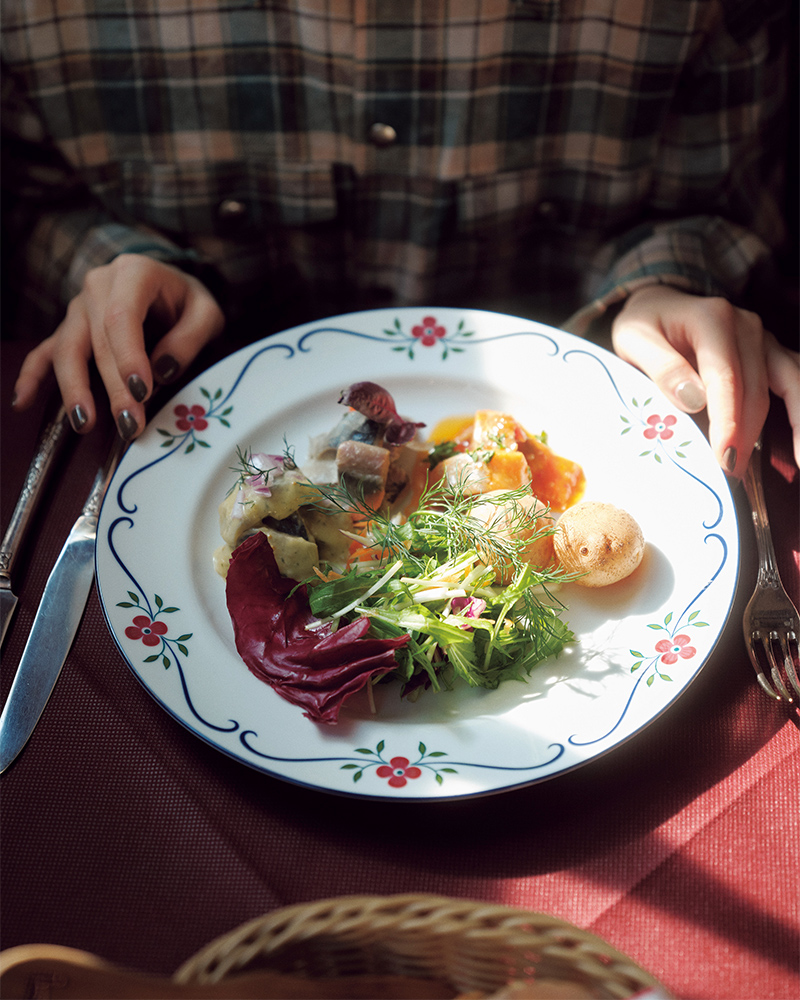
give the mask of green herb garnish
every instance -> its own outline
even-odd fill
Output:
[[[366,557],[341,573],[327,572],[306,582],[313,615],[345,624],[361,616],[369,616],[373,633],[378,636],[410,635],[410,642],[397,653],[398,667],[394,674],[408,692],[421,685],[450,688],[456,677],[475,687],[495,688],[504,680],[524,678],[536,664],[556,653],[576,637],[560,616],[561,606],[551,591],[568,577],[556,566],[538,570],[524,561],[525,550],[533,539],[555,531],[547,511],[540,507],[534,514],[519,501],[530,494],[527,488],[492,497],[490,502],[498,504],[504,530],[475,516],[475,508],[488,500],[483,496],[470,496],[441,484],[425,489],[418,508],[402,522],[371,508],[340,486],[319,486],[321,506],[356,511],[364,520],[364,533],[351,536],[363,544]],[[507,586],[496,583],[495,567],[504,567]]]

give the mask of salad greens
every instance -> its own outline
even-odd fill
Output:
[[[409,492],[420,500],[393,514],[385,505],[403,502],[403,494],[387,490],[390,462],[380,453],[412,441],[421,424],[402,419],[389,392],[373,382],[359,382],[346,389],[339,400],[365,418],[366,428],[374,437],[355,435],[348,421],[348,436],[339,438],[339,425],[317,445],[312,460],[328,460],[335,446],[338,484],[313,483],[286,444],[284,456],[238,452],[238,479],[220,511],[229,558],[226,571],[226,596],[237,648],[248,669],[316,722],[335,723],[346,699],[389,678],[400,682],[402,694],[413,700],[423,689],[448,690],[457,682],[492,690],[507,680],[524,680],[534,666],[561,650],[576,637],[561,616],[562,606],[554,594],[561,582],[575,578],[553,562],[554,518],[536,495],[548,495],[556,511],[568,505],[582,482],[581,469],[554,456],[538,461],[547,450],[542,438],[532,438],[508,415],[489,410],[476,412],[471,449],[461,440],[447,440],[410,456],[413,472],[398,466]],[[326,546],[309,546],[305,530],[309,519]],[[289,540],[300,536],[303,558],[287,556]],[[533,488],[530,448],[536,445],[539,488]],[[319,531],[320,512],[338,517],[328,531]],[[473,496],[475,467],[488,491]],[[283,576],[272,542],[281,535]],[[551,489],[560,475],[570,489]],[[322,551],[339,562],[315,562]],[[423,490],[419,481],[426,469],[429,479]]]
[[[340,627],[363,617],[369,618],[371,636],[390,639],[408,635],[410,640],[395,650],[396,669],[386,676],[399,678],[407,695],[422,687],[449,689],[457,678],[474,687],[495,688],[504,680],[525,678],[535,664],[560,651],[575,636],[559,615],[562,608],[552,592],[568,575],[554,566],[539,569],[525,561],[525,550],[538,538],[555,531],[547,509],[541,507],[534,513],[520,501],[530,490],[510,490],[490,498],[499,513],[488,522],[476,510],[487,503],[484,495],[473,496],[438,485],[425,489],[419,505],[401,524],[356,499],[341,486],[319,486],[321,509],[357,510],[361,531],[351,534],[355,556],[347,568],[321,567],[316,577],[305,582],[312,615]],[[496,567],[503,567],[506,586],[496,583]]]

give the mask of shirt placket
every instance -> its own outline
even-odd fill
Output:
[[[379,0],[353,0],[354,69],[353,80],[353,115],[354,167],[359,174],[404,173],[407,167],[408,150],[414,137],[408,134],[413,118],[413,99],[404,92],[407,85],[406,68],[402,65],[404,48],[413,46],[415,28],[408,13],[409,23],[402,25],[397,17],[389,17],[386,12],[387,5]]]

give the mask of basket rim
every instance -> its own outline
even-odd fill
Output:
[[[616,973],[637,984],[629,996],[646,989],[657,989],[666,997],[671,996],[660,982],[631,958],[600,937],[554,915],[487,901],[425,893],[402,893],[387,895],[351,894],[292,904],[248,920],[212,940],[183,962],[173,975],[173,981],[184,984],[214,982],[243,971],[257,955],[261,968],[270,966],[270,956],[278,957],[282,951],[305,940],[309,942],[324,935],[345,937],[349,925],[351,933],[368,919],[370,928],[380,927],[382,919],[389,928],[401,921],[406,928],[425,928],[426,934],[437,935],[436,925],[445,918],[462,923],[463,935],[476,942],[491,939],[504,942],[513,948],[532,947],[535,939],[536,949],[558,957],[580,959],[583,974],[598,978],[605,970],[609,979]],[[439,931],[443,938],[462,932],[457,926],[449,934]],[[553,940],[542,948],[542,934]]]

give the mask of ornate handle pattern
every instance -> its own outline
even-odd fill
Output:
[[[759,555],[758,585],[775,589],[780,588],[781,584],[774,547],[772,541],[768,516],[764,495],[761,474],[761,439],[755,445],[749,465],[744,478],[744,485],[752,510],[752,516]]]
[[[104,497],[108,486],[119,462],[127,449],[127,443],[117,436],[104,465],[98,472],[91,491],[82,510],[83,516],[97,521]]]
[[[60,447],[68,433],[69,422],[63,405],[55,417],[46,427],[30,465],[21,491],[0,549],[0,578],[8,579],[22,539],[41,496],[45,481]]]

